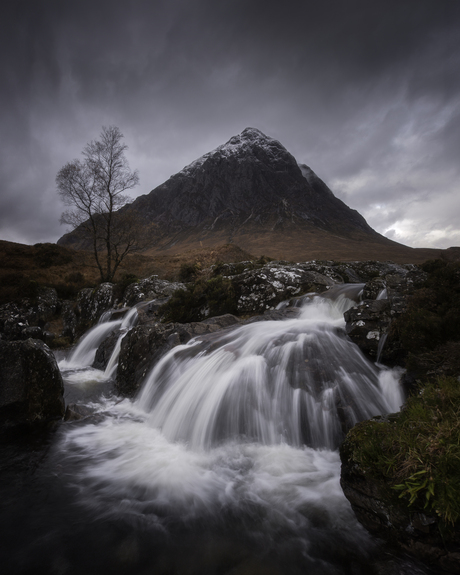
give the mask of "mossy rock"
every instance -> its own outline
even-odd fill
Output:
[[[199,321],[212,317],[228,314],[235,314],[237,309],[237,302],[235,292],[231,281],[221,276],[217,276],[208,280],[201,279],[183,289],[177,290],[172,296],[169,301],[160,308],[158,313],[163,316],[163,321],[185,323]]]
[[[401,412],[391,416],[375,418],[357,425],[350,431],[341,447],[342,470],[341,485],[359,520],[373,533],[388,539],[425,560],[452,572],[460,572],[460,384],[457,378],[440,378],[409,399]]]

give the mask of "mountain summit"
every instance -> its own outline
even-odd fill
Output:
[[[391,241],[374,231],[358,212],[347,207],[307,165],[299,164],[280,142],[267,136],[256,128],[246,128],[243,132],[190,164],[148,194],[139,197],[123,210],[133,210],[142,218],[149,241],[148,253],[176,253],[199,247],[213,248],[224,243],[233,243],[256,255],[264,254],[272,257],[293,260],[320,258],[349,259],[378,259],[378,250],[385,246],[386,260],[395,251],[394,260],[412,261],[401,252],[414,250]],[[60,238],[58,243],[75,247],[85,247],[85,241],[77,230]]]
[[[149,195],[138,198],[132,206],[149,215],[149,219],[160,224],[164,231],[181,231],[188,227],[202,227],[203,232],[226,228],[230,238],[255,225],[272,230],[287,228],[306,223],[336,232],[338,227],[351,233],[355,228],[373,234],[372,230],[361,216],[335,197],[323,182],[307,166],[299,165],[295,159],[278,141],[267,136],[255,128],[246,128],[241,134],[233,137],[225,144],[204,155],[152,191]]]

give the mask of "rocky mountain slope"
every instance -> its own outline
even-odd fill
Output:
[[[306,260],[316,258],[341,259],[392,259],[396,261],[423,261],[438,254],[424,253],[391,241],[374,231],[360,214],[345,205],[308,166],[301,164],[276,140],[265,135],[255,128],[246,128],[242,133],[192,163],[148,194],[137,198],[133,203],[122,209],[135,211],[144,223],[148,244],[147,253],[175,253],[200,247],[212,248],[223,243],[233,243],[255,254],[291,260]],[[62,237],[58,243],[62,245],[85,248],[87,241],[77,230]]]

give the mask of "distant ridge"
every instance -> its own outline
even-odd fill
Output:
[[[299,164],[280,142],[267,136],[255,128],[246,128],[243,132],[190,164],[148,194],[139,197],[123,210],[134,210],[143,220],[148,241],[147,254],[176,253],[199,248],[213,248],[226,243],[233,243],[254,254],[291,260],[326,259],[349,260],[372,259],[390,259],[401,262],[422,261],[434,256],[439,250],[415,250],[392,241],[375,232],[357,211],[347,207],[307,165]],[[78,229],[60,238],[58,244],[85,249],[90,247],[88,241]]]

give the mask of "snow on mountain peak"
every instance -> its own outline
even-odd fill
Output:
[[[243,130],[240,134],[233,136],[224,144],[219,146],[212,151],[205,154],[184,168],[180,173],[182,175],[190,175],[204,164],[208,159],[213,158],[246,157],[254,154],[255,149],[263,150],[268,156],[274,159],[281,154],[289,154],[279,141],[265,135],[259,129],[248,127]]]

